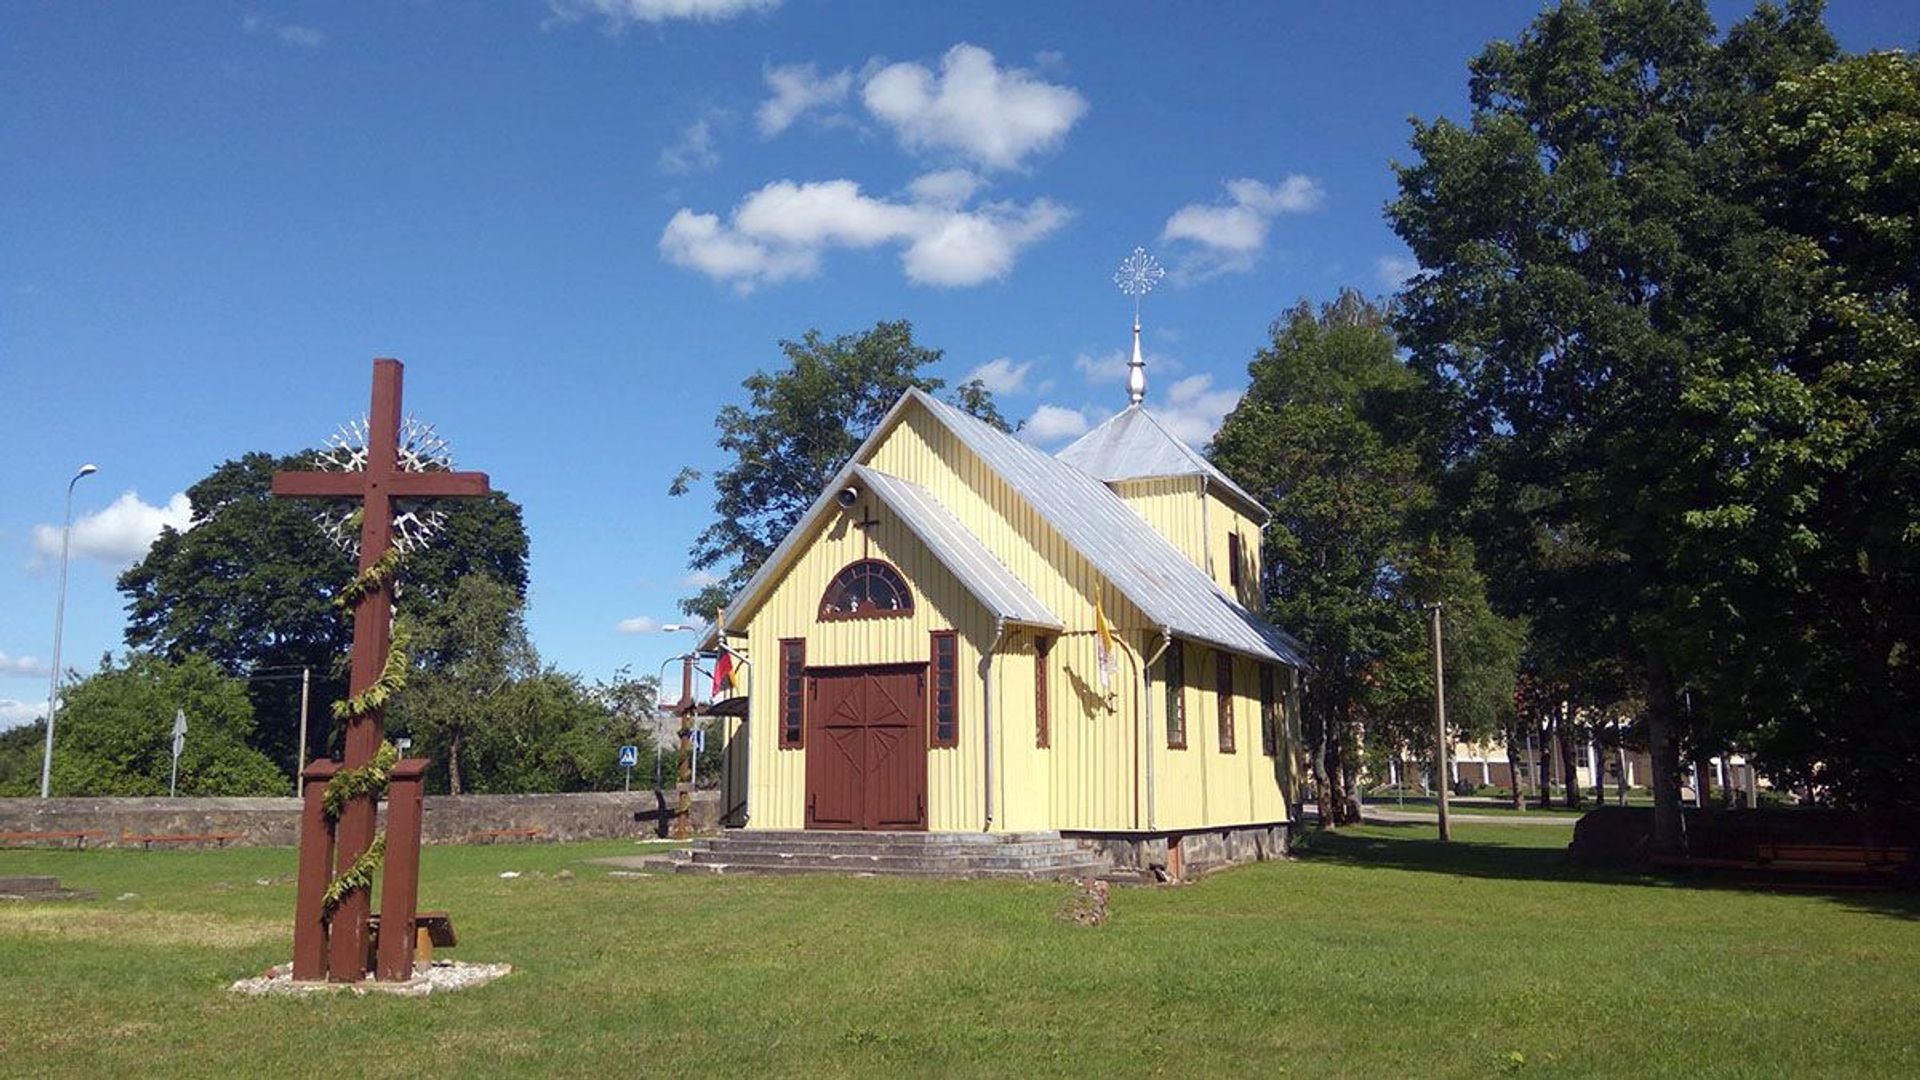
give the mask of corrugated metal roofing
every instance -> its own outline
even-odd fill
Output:
[[[1193,475],[1204,476],[1221,488],[1258,522],[1265,523],[1270,516],[1263,506],[1199,453],[1169,431],[1143,407],[1132,404],[1057,453],[1056,458],[1100,480],[1110,482],[1133,479]]]
[[[1019,494],[1151,620],[1178,635],[1245,654],[1304,667],[1306,663],[1290,637],[1239,605],[1147,522],[1099,480],[1068,463],[1045,454],[965,413],[915,389],[906,396],[920,402]]]
[[[999,618],[1007,622],[1063,630],[1063,622],[939,502],[933,493],[918,485],[857,464],[852,470],[856,481],[886,504],[979,601]]]

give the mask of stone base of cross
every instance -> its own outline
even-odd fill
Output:
[[[407,471],[400,455],[402,364],[395,359],[376,359],[364,467],[354,471],[277,473],[272,481],[275,496],[362,500],[358,573],[354,583],[354,631],[343,762],[315,761],[302,772],[303,807],[294,940],[295,979],[359,982],[372,970],[384,982],[411,978],[418,879],[422,782],[428,763],[422,758],[393,762],[382,783],[366,781],[377,774],[384,740],[384,700],[393,683],[388,663],[392,652],[394,501],[486,495],[490,487],[483,472]],[[377,962],[370,955],[372,868],[381,787],[388,788],[388,824],[380,867],[381,931]],[[329,807],[328,791],[337,786],[345,797]]]

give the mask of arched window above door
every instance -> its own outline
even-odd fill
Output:
[[[850,564],[837,574],[826,590],[819,607],[819,619],[828,620],[895,617],[911,615],[914,607],[913,595],[903,577],[889,563],[876,559],[863,559]]]

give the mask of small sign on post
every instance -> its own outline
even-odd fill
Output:
[[[629,744],[619,747],[618,763],[625,773],[624,790],[631,791],[631,773],[638,760],[638,749],[636,745]]]
[[[183,709],[177,709],[172,730],[172,766],[170,780],[169,797],[177,796],[177,782],[180,757],[183,751],[187,728],[187,724]]]

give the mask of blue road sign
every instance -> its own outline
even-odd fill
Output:
[[[692,747],[695,753],[703,753],[705,750],[705,730],[696,728],[691,735]]]
[[[619,748],[618,764],[624,768],[632,768],[636,766],[638,761],[638,751],[636,745],[624,745]]]

